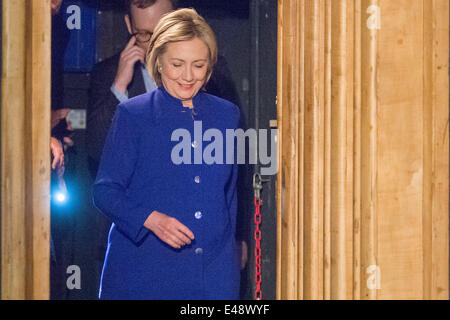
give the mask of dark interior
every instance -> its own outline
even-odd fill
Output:
[[[220,54],[226,59],[237,94],[244,122],[248,128],[270,128],[269,122],[276,119],[277,2],[272,0],[230,0],[226,1],[212,0],[179,0],[179,7],[193,7],[206,19],[216,33]],[[55,253],[51,266],[51,299],[97,299],[98,290],[110,223],[92,204],[91,187],[94,178],[89,171],[86,148],[89,143],[84,129],[75,129],[72,138],[76,144],[66,152],[66,167],[65,178],[70,196],[69,201],[62,205],[52,202],[51,215],[51,230]],[[63,108],[86,110],[89,101],[90,75],[93,65],[121,51],[128,39],[128,35],[123,18],[121,1],[73,1],[65,0],[60,15],[62,26],[60,37],[69,37],[69,43],[54,41],[55,59],[63,59],[63,68],[60,80],[55,76],[52,81],[63,81],[63,91],[60,96]],[[259,165],[242,166],[239,181],[239,229],[248,243],[248,263],[241,275],[241,299],[253,299],[255,286],[254,231],[254,209],[252,182],[252,174],[259,171]],[[262,299],[275,299],[276,229],[275,176],[270,176],[262,191]],[[77,5],[81,10],[81,32],[64,28],[70,18],[69,5]],[[69,288],[66,283],[71,274],[70,267],[76,265],[81,272],[81,288]]]

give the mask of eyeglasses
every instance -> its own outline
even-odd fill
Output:
[[[137,41],[141,43],[149,42],[153,34],[152,32],[145,31],[141,31],[139,32],[133,33],[132,36],[135,36]]]

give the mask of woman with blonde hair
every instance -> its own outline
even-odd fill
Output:
[[[237,129],[239,120],[239,111],[237,106],[223,99],[206,93],[203,89],[210,77],[217,58],[217,46],[213,31],[194,9],[181,9],[165,15],[156,27],[150,42],[147,57],[148,69],[158,86],[156,90],[129,100],[119,105],[107,138],[93,192],[95,205],[112,220],[107,252],[103,269],[100,291],[100,299],[238,299],[239,285],[239,267],[235,239],[237,202],[236,195],[237,164],[218,160],[206,163],[198,158],[203,156],[203,133],[209,128],[225,137],[227,129]],[[181,138],[176,132],[186,133],[190,136],[188,148],[177,149]],[[236,159],[236,153],[233,149],[233,155],[223,153],[223,159]],[[225,139],[213,141],[225,150]],[[182,163],[174,160],[174,156],[183,159]]]

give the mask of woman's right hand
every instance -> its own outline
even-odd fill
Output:
[[[144,226],[148,229],[154,232],[157,237],[174,248],[180,248],[185,245],[190,244],[193,239],[194,241],[194,235],[190,229],[176,219],[162,213],[155,211],[153,211],[149,216],[144,223]]]

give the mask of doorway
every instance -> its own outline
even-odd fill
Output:
[[[178,2],[180,7],[193,7],[206,19],[216,34],[220,53],[226,60],[236,94],[233,102],[240,106],[244,127],[262,129],[273,129],[276,118],[276,87],[277,1],[217,1],[187,0]],[[66,165],[65,178],[71,201],[62,204],[53,202],[51,208],[51,231],[55,250],[51,265],[51,299],[97,299],[110,222],[92,204],[91,187],[94,179],[88,161],[88,141],[85,127],[79,125],[72,135],[74,146],[66,151]],[[94,61],[81,62],[80,55],[90,51],[77,52],[71,51],[71,57],[66,54],[63,76],[63,107],[77,110],[80,120],[86,115],[91,84],[91,72],[93,64],[102,62],[121,51],[129,38],[123,18],[123,9],[119,1],[65,1],[61,11],[64,27],[73,14],[69,9],[72,5],[79,6],[82,15],[85,9],[95,22],[89,25],[95,33]],[[259,166],[248,165],[241,168],[239,180],[239,198],[238,233],[248,246],[248,260],[246,266],[241,272],[241,299],[253,299],[255,288],[255,270],[254,207],[252,181],[253,173],[260,170]],[[276,263],[276,226],[275,175],[266,177],[261,194],[262,202],[261,246],[262,252],[262,285],[263,299],[275,299]],[[75,277],[76,272],[80,272],[80,278]],[[92,40],[86,39],[83,45]]]

